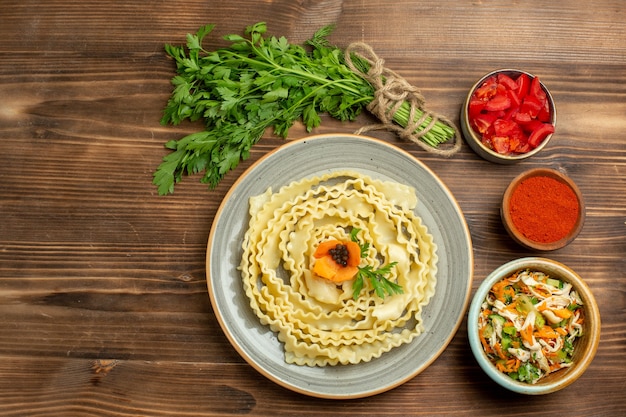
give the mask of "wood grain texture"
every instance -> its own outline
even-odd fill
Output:
[[[62,1],[3,1],[0,30],[0,230],[0,416],[104,415],[111,416],[340,415],[489,416],[520,415],[618,416],[626,411],[626,196],[626,9],[620,0],[499,2],[494,0],[456,1],[257,1]],[[499,67],[517,67],[540,75],[555,97],[558,112],[557,133],[548,147],[534,159],[515,166],[498,166],[480,159],[466,146],[451,159],[436,158],[384,131],[370,134],[397,145],[421,159],[448,185],[463,211],[472,236],[475,260],[474,289],[491,270],[511,259],[531,254],[509,240],[499,220],[498,205],[508,182],[522,171],[537,166],[557,168],[575,179],[586,200],[587,216],[584,228],[573,244],[548,256],[569,265],[586,279],[598,299],[603,322],[600,349],[590,369],[571,387],[547,397],[521,397],[500,389],[483,374],[469,354],[465,322],[441,357],[420,375],[393,391],[360,400],[340,401],[312,399],[286,390],[265,379],[241,359],[221,331],[209,301],[205,276],[206,239],[217,210],[229,187],[255,160],[285,142],[268,134],[252,151],[252,155],[211,192],[195,178],[186,178],[169,197],[158,197],[150,179],[165,152],[163,143],[202,128],[198,123],[171,127],[158,124],[169,94],[173,68],[163,51],[163,43],[183,43],[186,34],[207,23],[217,23],[216,34],[240,33],[246,25],[267,20],[270,32],[300,43],[325,24],[336,24],[331,40],[342,47],[356,40],[369,43],[388,66],[421,88],[429,107],[456,120],[468,88],[485,73]],[[355,123],[341,123],[326,117],[313,133],[350,132],[375,120],[364,114]],[[298,124],[290,130],[289,140],[308,135]],[[214,36],[206,41],[209,48],[224,44]]]

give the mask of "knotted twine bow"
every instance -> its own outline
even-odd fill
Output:
[[[454,154],[460,149],[462,144],[459,132],[453,123],[445,117],[428,111],[424,108],[425,100],[417,88],[408,83],[404,78],[393,71],[384,67],[384,60],[378,57],[369,45],[359,42],[354,42],[347,47],[345,53],[345,60],[349,68],[369,82],[374,88],[374,99],[365,107],[383,123],[365,126],[357,130],[354,134],[359,134],[373,130],[385,129],[396,132],[401,138],[409,140],[417,144],[426,151],[446,157]],[[453,129],[455,133],[453,146],[451,148],[443,149],[433,147],[419,139],[434,127],[439,120]],[[408,125],[404,128],[394,122],[393,117],[405,100],[409,104],[410,108]],[[366,74],[356,67],[352,61],[352,53],[369,63],[370,68]],[[430,118],[430,122],[423,130],[418,128]],[[423,112],[422,117],[416,118],[417,108]]]

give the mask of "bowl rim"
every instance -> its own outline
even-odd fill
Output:
[[[503,225],[510,237],[519,244],[527,248],[539,251],[551,251],[563,248],[575,240],[581,231],[584,225],[586,215],[585,202],[582,193],[576,184],[570,177],[559,171],[551,168],[539,167],[525,171],[516,176],[508,185],[503,195],[500,207],[500,214]],[[559,240],[547,243],[537,242],[525,237],[515,226],[509,211],[508,207],[512,194],[520,183],[524,180],[540,176],[544,176],[552,178],[570,187],[576,196],[579,208],[579,214],[572,230],[565,236]]]
[[[500,266],[494,270],[482,281],[473,298],[468,313],[468,322],[467,326],[469,342],[472,353],[482,370],[497,384],[516,393],[531,395],[541,395],[551,393],[563,389],[577,380],[586,370],[594,359],[599,345],[601,333],[601,319],[599,309],[593,293],[584,280],[574,271],[566,265],[551,259],[540,257],[526,257],[512,260]],[[478,315],[480,314],[482,302],[495,282],[517,271],[526,268],[530,268],[551,273],[571,283],[578,292],[584,303],[585,313],[584,335],[587,335],[587,350],[583,352],[576,363],[563,378],[530,384],[516,381],[496,369],[483,350],[478,334]]]
[[[468,111],[469,105],[473,92],[485,81],[490,77],[502,73],[514,73],[518,76],[524,73],[532,79],[537,76],[527,71],[511,68],[502,68],[491,71],[484,75],[470,88],[463,105],[461,119],[463,130],[469,136],[466,140],[476,146],[491,158],[496,159],[501,161],[516,162],[529,158],[541,151],[553,137],[554,133],[549,134],[537,147],[530,151],[522,154],[514,155],[504,155],[496,152],[484,145],[469,123],[469,116]],[[550,105],[551,113],[551,122],[556,131],[556,107],[554,99],[551,93],[544,83],[540,79],[540,84],[547,96]]]

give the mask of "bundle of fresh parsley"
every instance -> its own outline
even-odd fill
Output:
[[[232,34],[224,37],[232,45],[209,52],[202,47],[203,40],[213,29],[215,25],[205,25],[195,34],[188,34],[186,46],[165,45],[166,53],[174,59],[178,74],[171,79],[174,89],[165,109],[161,123],[176,125],[186,119],[193,121],[204,120],[205,129],[165,144],[172,152],[165,156],[154,174],[153,182],[161,195],[173,193],[175,184],[184,176],[204,172],[201,181],[213,189],[228,172],[249,156],[250,149],[262,136],[267,128],[272,127],[278,136],[286,137],[289,129],[297,120],[301,120],[309,132],[320,124],[320,114],[325,113],[341,121],[354,120],[364,107],[374,99],[374,90],[371,84],[351,70],[345,63],[344,52],[339,48],[330,45],[327,39],[332,30],[331,26],[324,27],[302,46],[289,43],[285,37],[263,37],[268,27],[262,22],[248,27],[245,32],[246,37]],[[439,123],[421,138],[432,147],[455,136],[455,130],[446,124]],[[368,62],[355,56],[351,61],[364,73],[368,72]],[[397,112],[396,122],[405,127],[408,123],[407,112]]]

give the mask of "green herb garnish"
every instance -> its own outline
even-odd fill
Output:
[[[325,113],[341,121],[354,120],[364,107],[374,100],[374,87],[346,65],[344,51],[329,44],[327,37],[332,31],[332,25],[322,28],[303,46],[291,44],[285,37],[263,37],[267,25],[262,22],[246,28],[245,37],[232,34],[224,37],[232,45],[211,52],[202,47],[203,40],[213,29],[215,25],[207,25],[200,28],[196,34],[188,34],[186,46],[165,45],[165,51],[176,62],[177,74],[172,80],[174,88],[160,123],[177,125],[184,120],[204,121],[205,129],[165,144],[172,152],[165,156],[154,174],[153,182],[161,195],[173,193],[175,184],[184,176],[204,172],[201,181],[213,189],[227,173],[248,157],[252,146],[261,138],[267,128],[273,128],[275,135],[285,137],[295,121],[301,120],[309,132],[321,123],[320,113]],[[454,128],[440,121],[433,124],[431,116],[425,118],[416,131],[424,130],[419,140],[433,147],[454,137],[456,133]],[[392,118],[399,126],[406,127],[409,122],[409,106],[405,101]],[[370,62],[353,55],[351,62],[357,70],[367,74]],[[424,113],[417,109],[413,120],[421,120]]]
[[[382,299],[385,295],[402,294],[403,290],[402,286],[387,279],[386,276],[390,274],[392,269],[398,262],[392,262],[374,270],[370,264],[363,267],[359,266],[353,285],[353,299],[357,300],[363,288],[365,279],[369,281],[373,288],[375,293]],[[370,246],[367,242],[363,244],[358,240],[357,235],[361,229],[357,228],[353,228],[350,233],[350,237],[352,241],[357,243],[361,249],[361,257],[364,258],[368,256]]]

